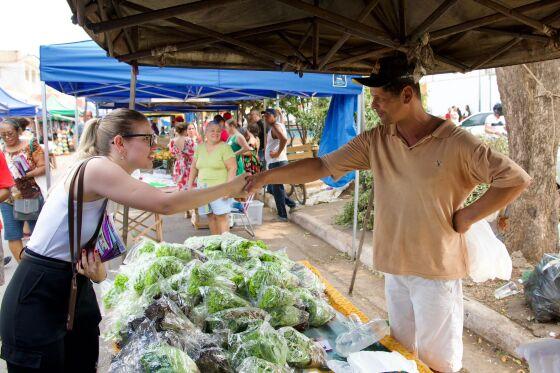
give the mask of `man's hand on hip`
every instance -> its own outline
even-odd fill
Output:
[[[473,223],[473,222],[468,215],[467,211],[464,209],[460,209],[454,213],[453,220],[453,227],[455,231],[462,234],[468,231],[468,230]]]

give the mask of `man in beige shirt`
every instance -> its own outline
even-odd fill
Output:
[[[375,205],[374,268],[385,273],[385,285],[391,334],[406,347],[415,353],[435,371],[455,372],[460,370],[462,357],[463,304],[461,279],[469,273],[464,234],[472,224],[511,203],[530,184],[530,177],[517,165],[507,157],[494,151],[464,130],[425,112],[422,106],[419,86],[412,77],[413,68],[402,54],[381,60],[379,73],[355,80],[371,89],[373,99],[372,106],[380,118],[382,125],[358,136],[340,149],[321,158],[307,159],[253,176],[249,189],[253,192],[265,184],[301,184],[328,176],[338,178],[352,170],[371,170],[374,177]],[[478,201],[467,207],[463,207],[465,200],[475,187],[483,182],[492,186]]]

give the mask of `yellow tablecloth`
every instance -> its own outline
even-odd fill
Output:
[[[318,269],[306,260],[303,260],[299,262],[304,265],[317,275],[321,281],[322,281],[326,288],[325,292],[331,305],[339,312],[346,316],[353,314],[358,315],[363,322],[369,321],[368,317],[353,304],[324,278]],[[403,347],[400,343],[390,336],[386,336],[379,342],[389,350],[398,352],[408,359],[416,361],[419,373],[432,373],[431,369]]]

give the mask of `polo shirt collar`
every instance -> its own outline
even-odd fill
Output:
[[[456,125],[450,121],[446,120],[437,128],[436,129],[430,136],[437,138],[443,139],[444,138],[448,138],[452,133]],[[396,127],[396,123],[391,123],[389,126],[389,134],[392,136],[396,136],[398,135]]]

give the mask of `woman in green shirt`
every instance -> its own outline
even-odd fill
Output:
[[[245,138],[239,131],[239,126],[238,122],[233,119],[229,119],[231,120],[226,121],[226,127],[229,133],[229,137],[227,142],[231,147],[234,154],[236,158],[237,166],[237,175],[244,173],[244,168],[243,155],[247,153],[248,155],[252,150]]]
[[[206,129],[206,141],[202,144],[198,145],[194,155],[194,161],[189,176],[188,189],[190,189],[196,180],[198,188],[206,188],[225,183],[234,179],[237,172],[237,165],[234,153],[228,144],[221,142],[220,136],[221,130],[221,126],[215,122],[210,122]],[[221,198],[199,208],[199,214],[208,216],[210,232],[213,234],[221,234],[229,231],[229,214],[231,210],[232,201],[228,198]]]

